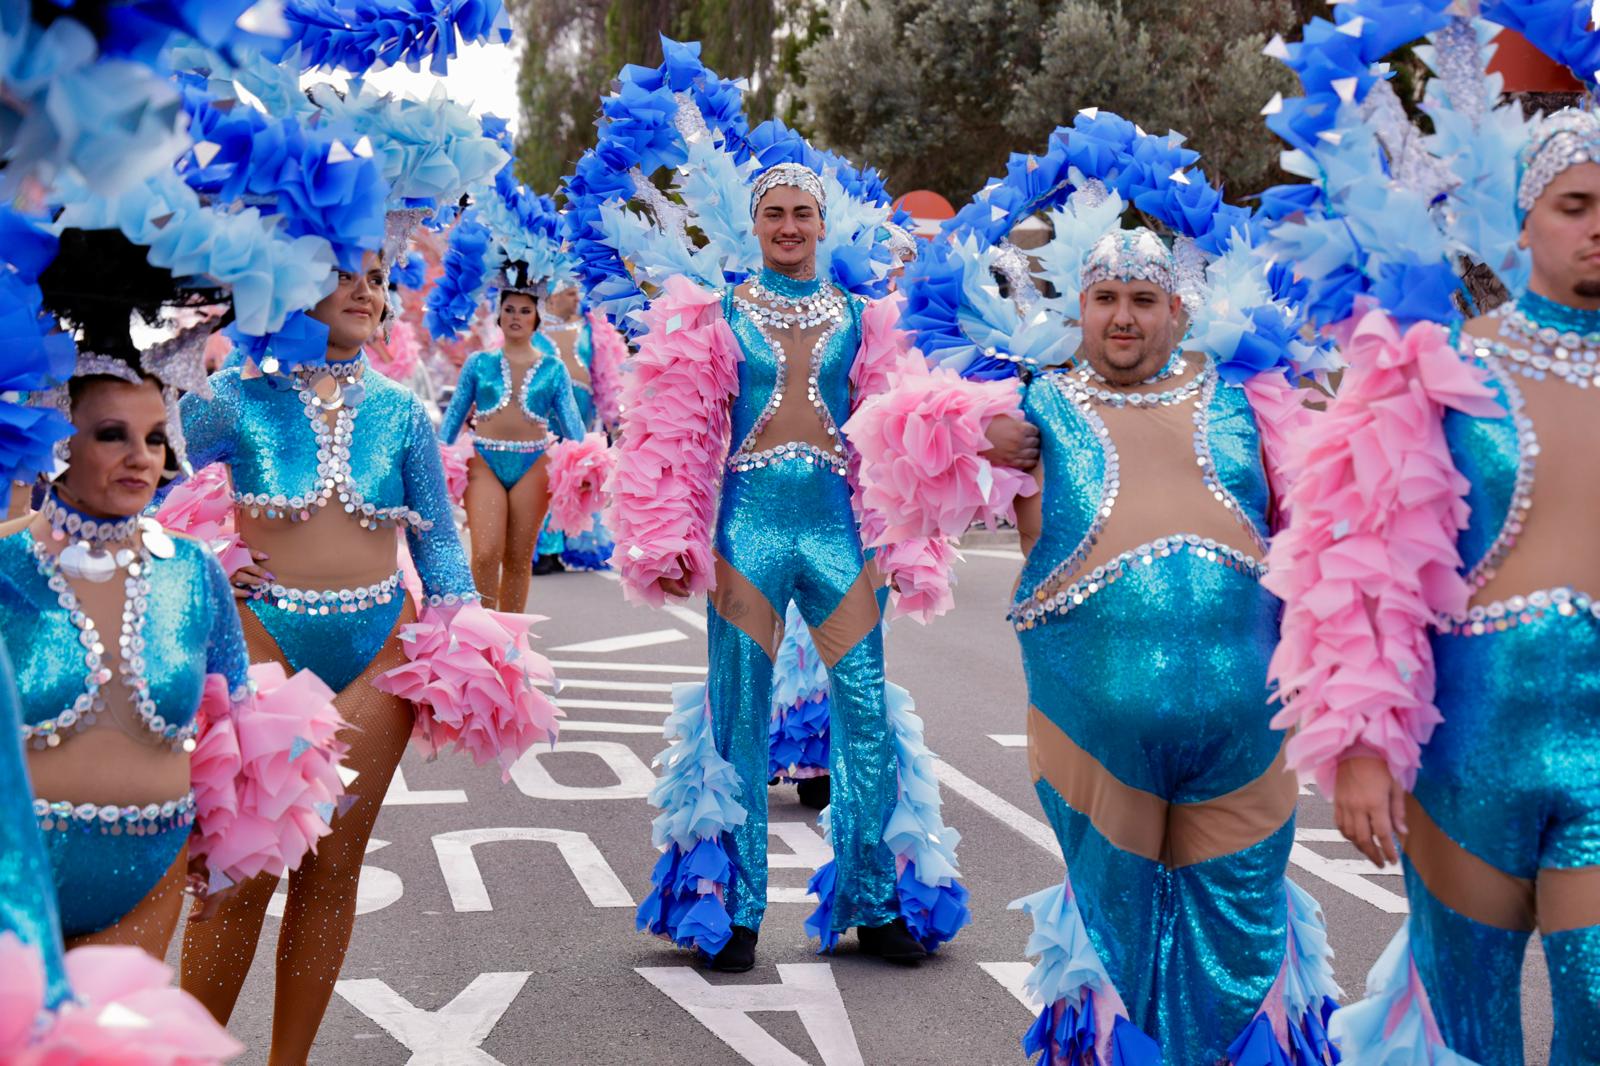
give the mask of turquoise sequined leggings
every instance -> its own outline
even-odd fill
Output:
[[[1166,1066],[1218,1063],[1267,998],[1285,958],[1288,916],[1285,875],[1292,844],[1296,783],[1283,769],[1282,735],[1271,729],[1264,697],[1267,664],[1278,635],[1279,606],[1252,577],[1186,550],[1133,567],[1056,619],[1019,631],[1029,695],[1029,756],[1037,793],[1062,848],[1074,893],[1091,941],[1136,1026],[1159,1044]]]
[[[773,661],[781,636],[785,605],[794,599],[828,667],[831,704],[832,835],[838,873],[832,928],[881,925],[896,918],[894,857],[881,837],[896,800],[896,761],[886,714],[880,604],[867,574],[846,478],[795,458],[756,469],[726,474],[715,544],[719,556],[717,582],[708,613],[709,660],[708,695],[717,750],[738,771],[747,821],[730,833],[735,874],[725,902],[734,924],[759,929],[767,901],[767,790]]]
[[[1520,1012],[1521,973],[1528,937],[1539,928],[1552,986],[1555,1030],[1549,1061],[1553,1066],[1600,1063],[1600,621],[1587,611],[1528,608],[1509,629],[1482,635],[1437,635],[1433,642],[1438,681],[1436,703],[1445,718],[1425,747],[1411,805],[1405,869],[1413,956],[1447,1045],[1483,1066],[1519,1066],[1524,1062]]]

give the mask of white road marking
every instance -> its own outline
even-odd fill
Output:
[[[1027,741],[1026,734],[988,734],[988,738],[1005,748],[1025,748]]]
[[[455,789],[433,790],[413,790],[409,788],[402,770],[397,766],[383,801],[384,806],[452,804],[459,804],[468,802],[466,794],[463,790]]]
[[[711,984],[696,970],[686,966],[636,968],[636,972],[679,1005],[752,1066],[806,1066],[806,1061],[785,1047],[748,1015],[753,1011],[796,1011],[824,1066],[865,1066],[840,993],[828,964],[781,964],[776,965],[780,983],[765,985],[735,984]]]
[[[563,754],[576,752],[591,754],[602,760],[617,779],[615,784],[594,786],[571,786],[557,783],[541,762],[542,757],[551,753],[549,748],[534,747],[512,765],[510,774],[520,791],[531,799],[574,800],[646,799],[655,784],[655,774],[627,745],[612,741],[573,741],[560,744],[558,751]]]
[[[363,864],[359,874],[356,910],[357,917],[387,908],[403,897],[403,880],[392,871]],[[282,918],[287,902],[287,879],[281,881],[274,895],[268,900],[267,913],[276,918]],[[370,837],[364,854],[368,856],[388,846],[392,842]]]
[[[662,735],[662,727],[655,725],[617,722],[561,720],[560,729],[563,734],[571,732],[589,732],[623,734],[646,734],[658,736]]]
[[[961,555],[969,555],[1018,561],[1022,561],[1024,557],[1020,551],[1008,549],[999,549],[969,548],[957,546]]]
[[[688,640],[688,635],[677,629],[663,629],[636,634],[623,635],[551,648],[552,652],[594,654],[606,654]]]
[[[960,772],[943,760],[935,758],[935,765],[940,782],[952,791],[970,801],[1001,822],[1058,859],[1060,855],[1059,847],[1053,832],[1047,824],[1034,818],[1016,806]]]
[[[1043,1009],[1043,1003],[1024,987],[1026,979],[1033,968],[1033,964],[1026,962],[985,962],[977,964],[1035,1016]]]
[[[632,692],[671,693],[674,684],[667,682],[642,682],[607,680],[564,678],[563,683],[563,691],[574,689],[609,690]]]
[[[626,711],[637,711],[667,714],[673,710],[672,704],[668,703],[574,699],[562,699],[557,701],[563,709],[617,710]]]
[[[703,611],[697,611],[681,604],[669,603],[664,606],[663,610],[675,618],[692,626],[702,633],[707,632],[707,621]]]
[[[575,669],[626,672],[647,672],[679,674],[704,677],[708,671],[704,666],[692,666],[634,663],[622,663],[607,661],[589,661],[551,660],[551,666],[558,670],[571,670]]]
[[[1378,873],[1369,867],[1365,872],[1360,872],[1361,867],[1367,866],[1364,860],[1351,869],[1352,860],[1334,860],[1325,858],[1298,842],[1292,848],[1291,857],[1292,864],[1387,913],[1394,914],[1407,914],[1409,909],[1406,897],[1402,894],[1397,894],[1366,880],[1366,873]]]
[[[494,909],[472,848],[482,844],[505,841],[541,842],[554,844],[594,908],[632,908],[635,901],[587,833],[571,830],[529,827],[471,829],[435,834],[431,839],[454,909],[458,912],[480,912]]]
[[[832,859],[833,853],[819,831],[809,822],[769,822],[769,838],[775,837],[790,849],[787,853],[772,849],[769,842],[768,861],[769,870],[784,869],[802,869],[815,871]],[[768,903],[800,904],[815,903],[815,898],[808,893],[804,885],[796,886],[772,885],[769,880]]]
[[[531,972],[481,973],[458,995],[438,1011],[421,1011],[379,979],[338,980],[334,990],[412,1053],[406,1066],[505,1066],[480,1048],[523,988]]]

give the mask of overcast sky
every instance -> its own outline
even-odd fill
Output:
[[[451,61],[449,74],[443,79],[436,78],[424,68],[415,74],[404,67],[395,67],[369,75],[366,80],[369,85],[387,91],[426,99],[438,81],[444,81],[453,101],[470,107],[475,114],[492,113],[508,120],[514,132],[521,126],[516,94],[517,69],[521,43],[519,38],[514,37],[509,45],[461,45],[456,60]],[[342,75],[318,71],[303,77],[303,82],[344,84],[348,79]]]

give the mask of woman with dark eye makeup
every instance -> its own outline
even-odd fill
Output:
[[[115,239],[67,239],[57,268],[45,277],[45,296],[84,331],[74,374],[52,397],[75,429],[57,453],[66,461],[37,512],[0,525],[0,624],[18,671],[21,737],[34,790],[34,809],[54,876],[65,944],[131,944],[161,960],[176,928],[186,884],[219,887],[264,865],[297,865],[306,848],[268,849],[253,860],[217,843],[218,834],[263,826],[252,791],[261,744],[240,739],[243,718],[280,712],[259,706],[225,573],[205,543],[167,531],[145,512],[160,485],[182,467],[180,439],[169,423],[182,356],[173,346],[138,354],[128,336],[129,305],[112,300],[84,311],[80,293],[59,292],[54,283],[82,275],[83,254]],[[277,752],[286,756],[294,735],[311,742],[292,772],[326,803],[339,799],[333,714],[326,697],[307,699],[316,687],[294,693],[303,710],[272,725],[262,716],[248,723],[256,742],[279,732]],[[307,801],[273,819],[314,839],[328,828]]]

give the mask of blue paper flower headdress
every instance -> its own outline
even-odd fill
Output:
[[[1600,36],[1587,31],[1592,8],[1588,0],[1488,0],[1476,20],[1453,14],[1450,0],[1354,0],[1336,7],[1333,22],[1318,18],[1308,23],[1298,43],[1274,39],[1267,48],[1299,76],[1304,95],[1267,104],[1267,125],[1291,146],[1283,155],[1284,168],[1309,183],[1272,188],[1262,196],[1274,253],[1309,283],[1308,311],[1321,327],[1348,318],[1357,296],[1370,296],[1401,321],[1455,322],[1472,302],[1460,276],[1472,262],[1488,266],[1513,293],[1525,287],[1529,268],[1526,250],[1520,249],[1519,156],[1531,133],[1517,102],[1501,102],[1501,78],[1487,70],[1501,26],[1518,30],[1545,53],[1568,66],[1592,91],[1600,61]],[[1383,56],[1420,37],[1427,43],[1415,50],[1430,72],[1421,105],[1434,130],[1426,135],[1411,122],[1390,85]]]
[[[648,294],[676,274],[718,289],[759,269],[761,258],[748,211],[752,186],[773,168],[792,163],[810,171],[819,185],[818,199],[827,203],[828,230],[818,249],[818,269],[850,292],[879,296],[893,262],[887,225],[894,217],[891,201],[875,171],[860,171],[844,159],[816,149],[775,119],[751,130],[741,108],[744,83],[721,78],[700,62],[698,44],[662,40],[664,59],[658,67],[625,66],[613,93],[603,100],[596,145],[585,153],[565,182],[564,229],[589,301],[625,329],[637,328],[632,314],[647,305]]]
[[[1173,289],[1184,299],[1190,318],[1188,345],[1211,353],[1225,379],[1237,382],[1269,368],[1312,374],[1329,366],[1327,353],[1301,341],[1298,292],[1288,272],[1273,266],[1259,246],[1261,232],[1249,210],[1226,203],[1195,166],[1199,158],[1178,133],[1155,137],[1115,114],[1086,108],[1070,126],[1056,129],[1042,155],[1013,154],[1004,177],[992,180],[943,229],[907,270],[901,289],[908,294],[902,322],[917,331],[918,345],[930,360],[975,379],[1003,379],[1024,369],[1061,365],[1075,355],[1082,335],[1076,320],[1086,258],[1100,239],[1120,229],[1123,215],[1132,209],[1175,235],[1171,252]],[[1042,211],[1054,234],[1044,246],[1025,253],[1008,239],[1016,224]]]

